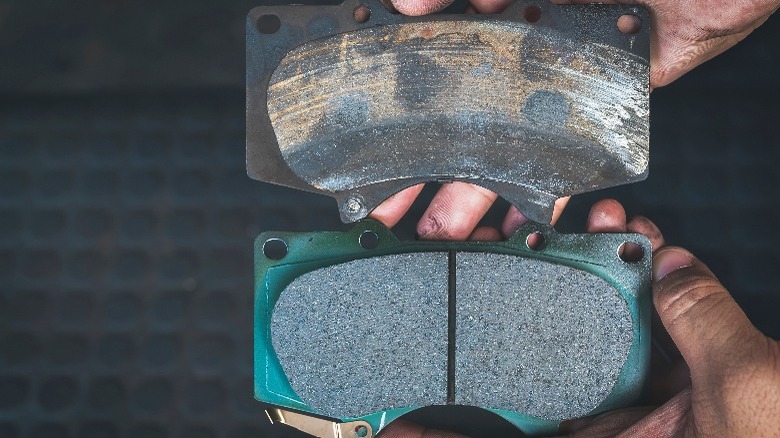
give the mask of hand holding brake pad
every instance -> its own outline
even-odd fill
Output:
[[[389,13],[378,0],[348,1],[336,6],[278,6],[253,8],[247,19],[247,164],[249,176],[260,180],[336,197],[344,222],[360,220],[391,194],[419,182],[460,180],[479,184],[505,197],[535,222],[549,223],[555,198],[641,180],[646,177],[649,155],[649,15],[643,7],[616,5],[561,5],[516,1],[501,15],[442,15],[411,17]],[[617,28],[617,20],[627,14],[643,24],[635,34],[624,34]],[[360,4],[364,9],[361,15],[354,11]]]

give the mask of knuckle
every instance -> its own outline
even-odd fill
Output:
[[[666,319],[672,323],[688,316],[693,309],[697,309],[708,302],[714,302],[723,299],[726,289],[714,278],[704,275],[682,276],[683,272],[676,272],[668,276],[669,281],[664,282],[663,280],[656,285],[656,303],[659,311]]]

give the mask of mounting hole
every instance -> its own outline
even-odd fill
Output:
[[[354,8],[353,12],[353,16],[354,20],[358,23],[363,23],[367,22],[370,18],[371,12],[370,8],[365,5],[359,5]]]
[[[542,11],[540,7],[535,5],[529,5],[524,8],[523,15],[524,19],[529,23],[535,23],[539,21],[541,17]]]
[[[263,245],[263,254],[268,258],[274,260],[280,260],[286,256],[288,249],[286,242],[284,240],[276,238],[272,238],[265,241]]]
[[[617,23],[617,27],[622,34],[632,35],[637,33],[641,30],[642,26],[642,22],[641,18],[636,15],[630,14],[624,14],[618,18]]]
[[[379,240],[379,236],[374,231],[366,230],[359,236],[359,242],[362,248],[369,250],[374,249],[378,246]]]
[[[634,263],[638,262],[642,260],[644,256],[644,252],[643,248],[639,245],[635,243],[631,242],[623,242],[618,248],[618,257],[625,262],[630,263]]]
[[[260,33],[267,34],[271,34],[275,33],[279,30],[281,26],[281,22],[278,16],[270,14],[270,15],[261,15],[257,21],[257,28]]]
[[[367,437],[368,433],[368,428],[363,425],[359,425],[355,427],[354,432],[357,437]]]
[[[533,232],[528,235],[526,239],[526,244],[529,249],[537,251],[542,249],[544,247],[546,240],[544,236],[541,232]]]

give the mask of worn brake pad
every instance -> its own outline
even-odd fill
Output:
[[[247,17],[247,170],[252,178],[336,197],[344,222],[358,221],[390,195],[413,184],[430,181],[469,181],[499,193],[536,222],[549,222],[555,198],[645,179],[649,161],[649,16],[643,7],[619,5],[557,5],[545,2],[515,1],[504,13],[493,15],[442,15],[411,17],[389,13],[378,0],[347,0],[338,6],[279,6],[254,8]],[[616,20],[626,15],[642,25],[634,34],[619,31]]]

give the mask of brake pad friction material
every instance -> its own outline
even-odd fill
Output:
[[[446,404],[447,324],[447,253],[426,253],[397,254],[352,261],[318,269],[298,277],[286,287],[274,309],[271,328],[273,347],[295,392],[320,414],[338,418],[357,417],[367,413],[403,407]]]
[[[247,20],[247,162],[249,174],[257,179],[334,196],[339,202],[343,221],[357,221],[391,194],[418,182],[462,180],[479,184],[505,197],[534,221],[549,222],[555,198],[645,179],[649,154],[649,17],[642,7],[615,5],[541,5],[541,19],[531,24],[524,18],[525,2],[515,2],[503,14],[408,17],[387,13],[376,0],[362,2],[371,9],[371,19],[357,24],[351,17],[357,2],[348,1],[339,6],[264,7],[253,9]],[[644,24],[637,34],[625,35],[617,29],[616,20],[625,13],[638,17]],[[280,20],[279,31],[262,33],[257,23],[272,15]]]
[[[257,399],[280,408],[332,418],[345,422],[366,421],[374,434],[401,415],[419,407],[444,404],[472,405],[495,412],[529,435],[555,433],[559,422],[624,406],[638,395],[648,367],[651,247],[646,237],[635,234],[559,234],[547,226],[527,222],[506,242],[402,242],[377,221],[359,221],[351,231],[310,233],[268,232],[258,237],[256,246],[255,347],[255,392]],[[639,245],[645,254],[637,261],[623,261],[618,250],[626,241]],[[545,245],[532,249],[525,243],[528,235],[541,232]],[[266,252],[269,242],[282,243],[286,252],[278,256]]]
[[[457,328],[456,403],[524,412],[535,417],[553,420],[562,420],[585,416],[601,404],[612,390],[629,353],[632,342],[632,320],[628,306],[615,287],[605,280],[577,269],[542,261],[498,254],[461,252],[457,256]]]

